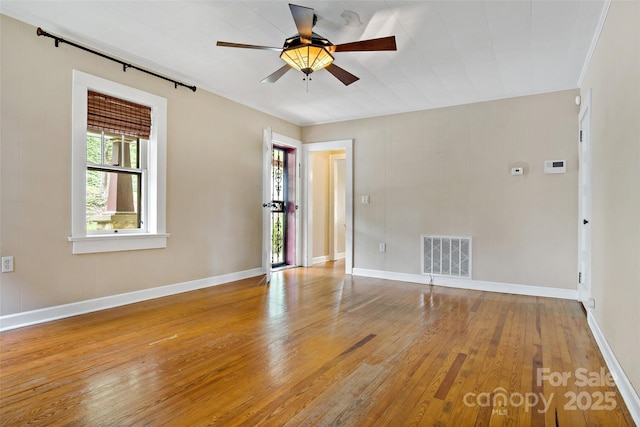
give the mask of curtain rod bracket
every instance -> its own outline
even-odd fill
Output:
[[[134,65],[126,63],[121,60],[99,52],[54,35],[50,34],[38,27],[36,31],[37,36],[45,36],[54,39],[55,43],[55,47],[59,47],[59,43],[66,43],[72,46],[85,51],[120,64],[123,66],[123,72],[126,72],[127,68],[132,68],[158,78],[174,83],[176,89],[180,86],[190,89],[194,92],[196,92],[196,86],[189,85],[145,69],[143,69]]]

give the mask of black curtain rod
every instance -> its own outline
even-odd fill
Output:
[[[123,72],[126,72],[127,68],[132,68],[164,80],[174,83],[174,87],[176,88],[180,86],[190,89],[194,92],[196,91],[196,86],[191,86],[175,80],[150,71],[141,68],[118,59],[69,41],[57,36],[50,34],[38,27],[37,30],[37,35],[52,38],[55,40],[55,46],[58,47],[60,43],[65,43],[77,48],[101,57],[123,65]]]

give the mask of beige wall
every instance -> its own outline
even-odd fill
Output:
[[[592,88],[592,203],[592,296],[595,300],[594,316],[613,351],[636,390],[640,395],[640,317],[639,313],[640,297],[640,28],[640,2],[623,2],[613,1],[602,32],[582,85],[583,96]]]
[[[570,289],[576,289],[577,241],[577,108],[574,101],[577,91],[562,92],[322,125],[303,127],[303,142],[312,142],[354,138],[354,193],[355,207],[354,267],[395,272],[419,274],[420,270],[420,234],[470,235],[474,237],[473,278],[479,280]],[[553,159],[567,159],[567,174],[543,175],[543,161]],[[510,169],[515,166],[525,166],[525,176],[511,176]],[[360,204],[360,195],[370,195],[370,204]],[[379,243],[387,243],[387,253],[379,253]]]
[[[342,158],[343,159],[335,159],[333,171],[334,177],[334,210],[335,244],[336,257],[340,254],[344,254],[346,250],[346,159]],[[347,153],[341,153],[345,155]]]
[[[124,73],[119,65],[63,44],[55,48],[51,39],[36,36],[36,28],[2,15],[1,28],[2,70],[1,79],[1,145],[0,252],[15,257],[15,272],[0,274],[0,315],[8,314],[261,267],[261,233],[262,129],[270,125],[275,132],[298,139],[302,136],[299,127],[199,89],[195,93],[133,70]],[[70,233],[71,93],[73,68],[167,98],[168,109],[167,230],[171,235],[166,249],[101,254],[71,255]]]
[[[329,160],[330,152],[316,152],[312,154],[312,168],[313,180],[312,184],[313,198],[312,204],[313,234],[313,240],[312,257],[315,258],[329,256],[329,231],[330,227],[329,220],[329,207],[330,203],[329,198]]]

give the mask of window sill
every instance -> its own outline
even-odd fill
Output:
[[[72,254],[83,254],[122,251],[153,249],[166,248],[167,240],[170,234],[127,234],[125,235],[97,235],[78,237],[70,237],[68,238],[73,244]]]

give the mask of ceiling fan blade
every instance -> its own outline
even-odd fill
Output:
[[[230,42],[218,41],[216,45],[219,46],[224,47],[245,48],[252,49],[269,50],[278,51],[282,51],[282,48],[265,46],[254,45],[246,44],[232,43]]]
[[[291,68],[289,65],[285,65],[261,81],[263,83],[273,83],[275,82],[285,74]]]
[[[339,80],[346,86],[347,86],[356,81],[360,78],[352,74],[338,66],[332,63],[325,69],[328,71],[335,77]]]
[[[395,36],[390,36],[386,37],[359,41],[357,41],[328,47],[327,49],[331,52],[365,51],[393,51],[397,50]]]
[[[290,9],[298,31],[301,42],[307,44],[311,43],[312,36],[312,32],[314,17],[314,10],[311,8],[296,5],[292,4],[289,4]]]

